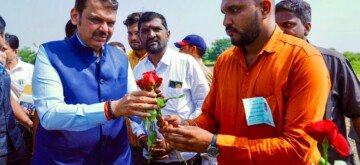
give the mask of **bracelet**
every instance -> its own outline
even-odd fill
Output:
[[[108,107],[110,106],[108,106],[109,102],[107,100],[104,105],[104,113],[107,120],[110,120],[112,118],[110,116]]]
[[[111,101],[113,100],[107,101],[108,103],[108,108],[109,118],[112,119],[116,119],[116,118],[112,110],[111,105]]]

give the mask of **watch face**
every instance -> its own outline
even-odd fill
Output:
[[[208,155],[211,157],[217,157],[219,153],[219,152],[218,148],[213,146],[209,146],[209,148],[207,150]]]

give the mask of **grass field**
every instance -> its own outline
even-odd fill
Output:
[[[345,52],[344,55],[348,60],[351,64],[354,70],[358,77],[359,79],[360,77],[360,53]]]

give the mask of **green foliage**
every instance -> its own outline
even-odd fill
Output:
[[[36,53],[36,52],[32,50],[28,47],[25,47],[21,49],[20,50],[18,54],[19,54],[21,60],[25,62],[33,64],[35,63]]]
[[[216,61],[204,60],[203,61],[204,65],[210,67],[215,65]]]
[[[208,64],[216,61],[219,55],[227,49],[232,46],[230,39],[226,38],[222,39],[219,39],[214,41],[211,46],[208,50],[204,55],[203,58],[205,62],[205,64]]]
[[[360,74],[360,53],[344,52],[344,55],[348,60],[351,64],[355,72],[358,76],[359,78]]]

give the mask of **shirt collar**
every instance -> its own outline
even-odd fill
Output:
[[[14,70],[18,68],[23,69],[23,60],[22,62],[20,58],[18,58],[18,63],[16,65],[13,69]]]
[[[7,70],[10,72],[20,69],[18,70],[22,70],[24,67],[24,62],[20,60],[22,59],[18,58],[18,61],[14,68],[11,69],[13,70]]]
[[[78,32],[77,31],[75,35],[77,39],[81,45],[87,48],[91,48],[89,47],[83,42],[79,36]],[[104,48],[105,45],[102,46],[102,50],[101,53],[102,51],[101,57],[104,53],[103,54]],[[95,51],[91,50],[94,52],[94,56],[96,56],[96,55]]]
[[[81,45],[85,47],[89,47],[86,45],[84,45],[86,44],[82,41],[77,32],[76,31],[76,36]]]
[[[168,65],[170,64],[171,59],[171,55],[173,50],[172,50],[168,47],[167,46],[165,53],[160,61],[165,64]]]
[[[165,52],[163,56],[159,62],[157,66],[158,66],[158,67],[162,65],[160,64],[170,65],[171,58],[171,54],[173,53],[170,53],[174,50],[172,50],[168,47],[167,47]],[[145,63],[151,63],[151,61],[150,61],[148,56],[145,57],[146,59]]]
[[[261,52],[260,50],[260,54],[264,54],[262,53],[266,52],[269,54],[270,54],[274,53],[278,44],[279,38],[279,36],[283,33],[279,26],[277,24],[273,33],[269,39],[265,44],[262,50]]]

